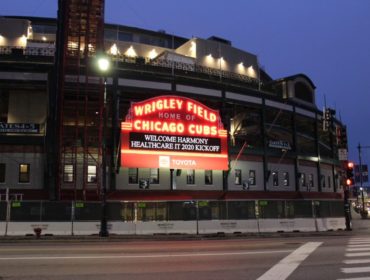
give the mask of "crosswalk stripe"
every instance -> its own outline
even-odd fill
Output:
[[[348,264],[359,264],[370,263],[370,259],[355,259],[353,260],[344,260],[343,263]]]
[[[364,248],[362,247],[360,248],[347,248],[346,251],[370,251],[370,248],[368,247]]]
[[[370,252],[362,252],[360,253],[348,253],[344,255],[347,257],[361,257],[370,256]]]
[[[344,273],[359,273],[370,272],[370,267],[352,267],[350,268],[341,268],[341,271]]]
[[[370,280],[370,277],[359,277],[355,278],[346,278],[336,279],[339,280]]]
[[[370,240],[370,238],[368,237],[356,237],[349,239],[352,241],[353,240],[357,241],[358,240]]]
[[[323,243],[321,242],[308,242],[303,245],[294,251],[271,268],[256,280],[283,280],[289,277],[289,276],[300,264],[302,262],[315,250]]]
[[[348,258],[361,257],[356,259],[346,259],[342,261],[346,265],[370,264],[370,258],[360,258],[363,257],[370,257],[370,238],[366,237],[359,237],[350,239],[347,245],[345,257]],[[350,274],[353,273],[365,273],[370,272],[370,266],[363,266],[361,267],[351,267],[341,268],[342,273]],[[370,276],[366,276],[362,277],[353,277],[337,279],[338,280],[370,280]]]

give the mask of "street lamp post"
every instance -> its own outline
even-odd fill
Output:
[[[99,70],[104,74],[104,95],[102,112],[100,117],[103,123],[102,132],[102,155],[101,172],[102,176],[101,199],[101,219],[99,236],[104,237],[108,237],[109,235],[107,224],[107,212],[106,193],[107,191],[106,184],[106,130],[107,112],[106,107],[107,89],[106,91],[107,85],[107,81],[106,74],[110,67],[110,60],[106,57],[99,57],[97,62]]]

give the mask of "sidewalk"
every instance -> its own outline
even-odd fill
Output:
[[[361,232],[362,233],[368,232],[370,236],[370,217],[369,217],[366,219],[362,219],[359,213],[356,213],[356,212],[352,210],[351,212],[352,220],[352,227],[353,231]]]

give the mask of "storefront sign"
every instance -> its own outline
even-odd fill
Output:
[[[146,168],[201,169],[228,170],[227,147],[227,132],[223,127],[218,111],[211,109],[197,101],[188,98],[176,96],[160,96],[141,102],[133,103],[126,118],[126,121],[121,124],[121,165],[125,167]]]
[[[270,140],[268,144],[269,147],[274,148],[289,150],[291,150],[291,147],[289,142],[284,140]]]
[[[6,123],[0,122],[0,133],[40,133],[40,128],[39,124],[31,123]]]

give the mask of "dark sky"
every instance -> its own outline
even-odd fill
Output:
[[[370,146],[370,15],[370,0],[221,0],[189,0],[185,1],[171,0],[105,0],[106,4],[105,18],[106,22],[138,27],[153,30],[164,30],[168,33],[190,38],[194,37],[207,38],[213,35],[230,40],[234,46],[257,55],[262,66],[274,78],[278,78],[303,73],[310,77],[316,86],[316,102],[319,108],[323,107],[325,98],[327,105],[337,110],[337,115],[348,127],[351,160],[358,161],[357,145]],[[1,0],[1,15],[19,15],[56,17],[57,0]],[[370,163],[370,149],[364,149],[362,155],[365,163]]]

